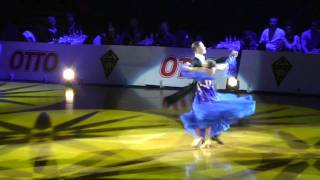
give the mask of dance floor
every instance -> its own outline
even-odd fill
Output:
[[[274,94],[255,94],[254,97],[257,102],[256,114],[234,125],[220,136],[223,144],[214,143],[212,149],[191,149],[191,144],[193,137],[185,132],[179,120],[179,114],[190,110],[192,96],[187,96],[170,107],[163,107],[162,99],[178,90],[172,89],[89,86],[76,86],[73,92],[62,85],[50,84],[10,82],[0,82],[0,179],[153,179],[193,179],[197,180],[206,179],[286,179],[306,179],[315,180],[320,178],[320,97],[280,95]]]

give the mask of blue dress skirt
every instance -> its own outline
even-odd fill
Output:
[[[255,113],[255,109],[256,103],[250,95],[246,96],[238,97],[237,95],[228,93],[219,93],[215,90],[214,85],[214,77],[209,76],[205,73],[193,72],[186,72],[182,67],[181,75],[187,78],[191,78],[197,81],[197,85],[196,90],[195,97],[192,104],[192,108],[190,112],[185,113],[180,116],[180,118],[187,132],[195,135],[195,129],[198,128],[202,130],[202,133],[204,133],[204,129],[210,127],[212,128],[211,135],[212,136],[219,134],[223,131],[229,129],[231,124],[239,120],[251,115]]]

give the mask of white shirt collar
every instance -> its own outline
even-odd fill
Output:
[[[204,55],[195,53],[195,57],[199,59],[203,65],[205,62],[205,56]]]

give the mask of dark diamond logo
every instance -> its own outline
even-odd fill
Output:
[[[272,65],[273,73],[278,86],[280,86],[282,82],[285,78],[289,72],[291,70],[292,66],[286,57],[282,56],[282,57],[275,61]]]
[[[106,78],[108,78],[112,72],[116,65],[118,60],[119,60],[119,59],[115,53],[111,50],[108,51],[108,52],[104,54],[101,58],[101,60],[103,67]]]

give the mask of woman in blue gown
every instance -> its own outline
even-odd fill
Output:
[[[196,88],[195,97],[193,102],[191,111],[181,115],[180,118],[187,132],[192,133],[195,138],[192,144],[193,147],[208,148],[212,146],[211,137],[220,133],[228,129],[232,123],[247,116],[254,114],[255,110],[255,102],[251,96],[247,96],[239,97],[234,94],[223,94],[217,92],[214,86],[215,80],[212,75],[218,70],[224,70],[228,67],[227,64],[221,64],[209,63],[205,60],[204,55],[206,53],[206,49],[202,42],[196,42],[192,44],[192,48],[195,53],[195,57],[190,63],[183,65],[181,72],[182,76],[184,77],[193,79],[197,81]]]

